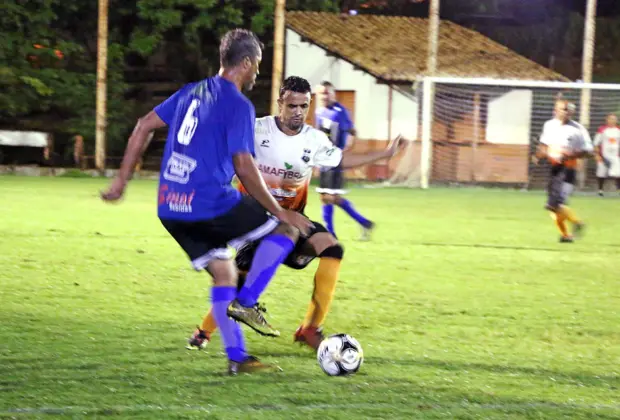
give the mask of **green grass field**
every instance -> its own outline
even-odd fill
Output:
[[[359,373],[351,377],[330,378],[321,371],[311,350],[292,344],[292,334],[303,317],[310,296],[315,263],[303,273],[282,267],[264,298],[272,320],[284,336],[271,340],[246,331],[249,350],[266,361],[279,363],[284,372],[227,378],[219,337],[215,338],[206,352],[187,352],[183,346],[207,307],[210,283],[207,274],[194,272],[183,253],[155,218],[156,182],[134,180],[122,205],[106,205],[97,198],[106,181],[97,179],[28,178],[0,177],[2,203],[0,234],[0,417],[103,416],[138,418],[305,419],[346,418],[503,419],[620,418],[620,199],[576,196],[572,205],[590,223],[585,239],[575,244],[557,244],[557,232],[543,208],[543,193],[472,189],[390,190],[353,188],[350,198],[379,225],[372,242],[357,242],[359,230],[343,212],[337,212],[336,227],[347,252],[336,298],[326,324],[326,332],[346,332],[360,339],[367,359]],[[308,215],[319,219],[318,197],[312,197]]]

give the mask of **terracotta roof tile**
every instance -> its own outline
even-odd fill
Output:
[[[286,25],[305,39],[365,70],[376,77],[388,81],[413,81],[425,72],[428,42],[428,20],[419,18],[367,15],[348,16],[328,13],[312,12],[286,12]],[[569,80],[560,74],[538,64],[477,32],[448,21],[441,21],[437,76],[505,78],[506,79]]]

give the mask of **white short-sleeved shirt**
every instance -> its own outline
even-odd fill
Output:
[[[620,128],[617,126],[605,126],[600,127],[595,137],[594,144],[598,148],[601,155],[607,158],[619,157],[620,152]]]
[[[576,165],[576,160],[566,161],[562,162],[562,156],[564,152],[573,151],[582,151],[591,152],[593,149],[592,141],[588,132],[583,126],[575,121],[570,120],[566,123],[554,118],[548,121],[544,124],[543,131],[540,140],[540,142],[548,147],[548,156],[552,163],[557,164],[561,163],[569,167]]]
[[[303,126],[299,134],[292,136],[286,135],[279,129],[273,116],[256,119],[255,128],[255,160],[264,179],[272,194],[278,201],[282,207],[302,212],[307,202],[309,184],[312,176],[312,167],[337,167],[342,159],[342,150],[335,146],[323,132],[307,125]],[[240,189],[245,192],[241,185]]]

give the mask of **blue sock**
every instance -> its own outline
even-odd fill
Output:
[[[246,351],[243,333],[239,324],[227,316],[227,309],[231,301],[235,300],[236,292],[236,287],[230,286],[213,286],[211,295],[213,315],[220,331],[224,347],[229,360],[237,362],[243,362],[248,356]]]
[[[333,204],[323,204],[323,219],[325,222],[327,230],[335,237],[336,237],[334,228],[333,219],[333,211],[334,209]]]
[[[351,217],[362,226],[367,228],[371,226],[372,222],[364,217],[359,213],[355,209],[350,201],[342,197],[338,205]]]
[[[245,283],[237,297],[238,302],[243,306],[250,307],[256,304],[258,299],[274,276],[278,267],[286,258],[293,249],[295,244],[291,239],[284,235],[278,234],[271,234],[262,240],[258,248],[252,261],[251,267],[246,277]]]

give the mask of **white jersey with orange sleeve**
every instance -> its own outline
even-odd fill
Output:
[[[307,202],[309,185],[311,180],[313,167],[335,167],[339,165],[342,159],[342,150],[335,146],[323,132],[305,124],[297,135],[291,136],[284,134],[279,128],[273,115],[256,119],[255,128],[255,159],[258,167],[271,193],[283,208],[303,212]],[[240,185],[239,189],[245,194],[245,189]]]
[[[580,124],[573,120],[564,123],[560,120],[554,118],[548,121],[544,124],[540,142],[548,147],[548,157],[553,165],[561,164],[566,167],[571,168],[575,168],[577,163],[577,159],[573,159],[566,161],[562,161],[563,152],[591,152],[593,149],[591,138],[587,130]]]
[[[602,161],[597,164],[597,177],[602,178],[611,177],[616,178],[620,177],[620,128],[617,126],[606,126],[600,127],[595,137],[594,144],[598,152],[602,159]]]

